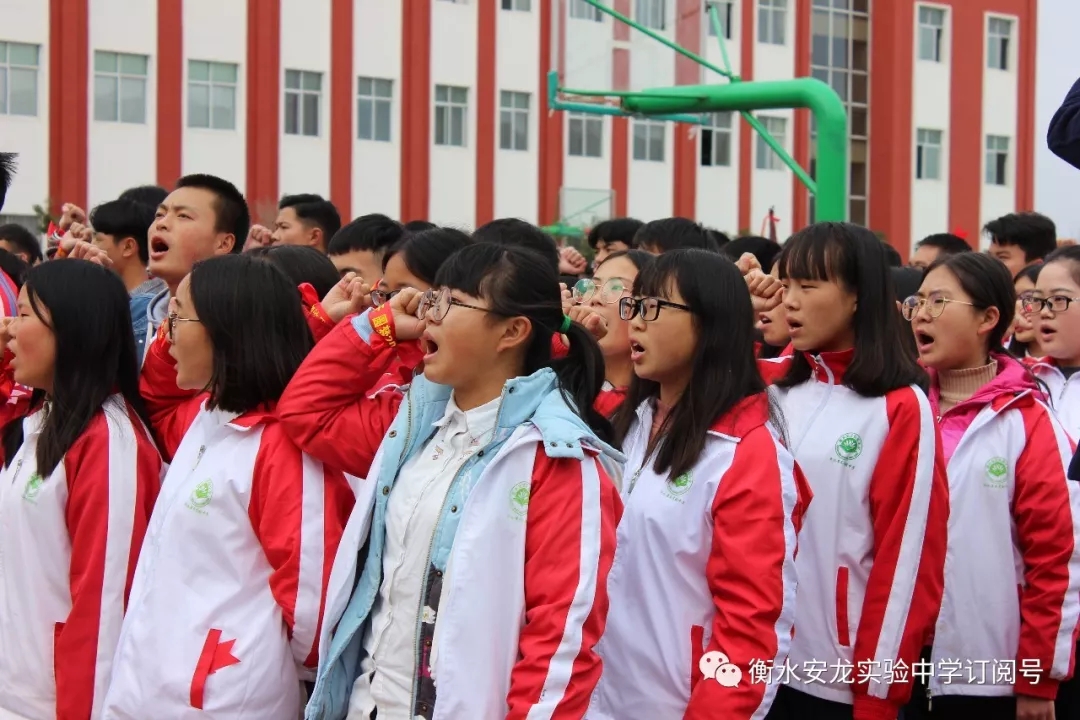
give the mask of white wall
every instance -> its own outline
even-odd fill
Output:
[[[495,172],[494,207],[495,217],[516,217],[535,223],[538,218],[538,203],[539,125],[547,118],[542,118],[540,111],[541,99],[538,95],[540,7],[535,2],[531,12],[497,10],[496,57],[516,59],[512,62],[497,62],[496,67],[496,82],[494,103],[495,151]],[[502,90],[529,93],[528,151],[506,150],[500,148],[500,94]]]
[[[1018,49],[1020,33],[1019,19],[1015,16],[993,15],[987,14],[984,19],[983,35],[984,39],[983,110],[983,137],[981,141],[983,147],[981,208],[980,227],[992,219],[1016,210],[1016,180],[1018,100]],[[1009,45],[1009,69],[1005,71],[987,68],[985,62],[987,27],[990,17],[1004,17],[1013,21],[1011,41]],[[985,184],[985,139],[987,135],[996,135],[1010,138],[1006,186],[994,186]],[[988,239],[981,234],[980,242],[984,247],[988,245]]]
[[[913,245],[930,234],[945,232],[949,229],[949,184],[950,180],[949,150],[952,135],[951,114],[952,11],[949,7],[922,3],[927,6],[938,7],[945,11],[945,27],[943,32],[941,62],[920,60],[918,54],[918,4],[913,8],[915,27],[912,50],[914,61],[913,84],[913,118],[911,143],[912,163],[911,237]],[[941,168],[940,180],[916,179],[916,150],[918,129],[942,131]]]
[[[325,197],[329,195],[330,114],[330,40],[331,14],[329,2],[311,2],[307,0],[281,0],[281,52],[279,113],[281,133],[279,172],[279,191],[282,195],[297,193],[318,193]],[[285,125],[284,96],[285,74],[287,70],[313,71],[322,73],[318,137],[284,134]]]
[[[477,5],[442,2],[432,2],[431,75],[431,140],[434,144],[435,114],[434,85],[445,85],[469,88],[465,147],[432,145],[430,159],[430,200],[428,221],[471,228],[475,222],[476,143]]]
[[[244,192],[246,179],[247,62],[247,9],[245,3],[223,3],[218,0],[186,0],[183,4],[183,83],[182,96],[183,120],[182,173],[210,173],[227,179]],[[189,60],[200,60],[232,63],[238,66],[235,113],[235,127],[231,130],[188,127],[187,117],[189,96],[187,87]]]
[[[88,121],[88,205],[92,206],[115,198],[128,187],[156,182],[157,44],[157,3],[143,0],[89,0]],[[96,50],[149,55],[147,82],[145,124],[94,121],[94,54]]]
[[[3,214],[33,215],[32,207],[37,204],[45,205],[49,190],[49,4],[40,0],[3,0],[0,4],[0,40],[9,40],[39,45],[37,84],[37,115],[33,116],[0,115],[0,150],[19,153],[17,173],[4,203]],[[64,198],[55,198],[55,203],[63,202]]]
[[[354,3],[354,76],[372,77],[392,80],[391,143],[357,139],[355,105],[353,110],[352,211],[354,217],[370,213],[378,212],[396,217],[400,206],[400,178],[402,107],[401,59],[402,55],[402,0],[379,0],[375,2]],[[355,77],[352,83],[355,98],[356,84]]]

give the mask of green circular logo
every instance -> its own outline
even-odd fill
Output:
[[[841,436],[835,444],[835,451],[838,457],[848,461],[856,459],[861,454],[863,447],[862,439],[857,433],[848,433]]]
[[[530,500],[531,490],[529,483],[523,481],[516,484],[512,487],[510,494],[511,506],[516,512],[523,513],[527,508]]]
[[[693,483],[693,477],[691,472],[687,472],[673,479],[670,483],[669,492],[675,495],[684,495],[691,487]]]
[[[987,475],[994,480],[1003,480],[1008,472],[1008,463],[1004,458],[998,457],[994,457],[987,462],[985,467]]]
[[[203,508],[211,502],[213,494],[213,486],[211,481],[207,480],[200,483],[196,486],[192,492],[190,500],[192,506],[199,508]]]
[[[27,500],[35,500],[39,494],[43,483],[43,478],[37,473],[33,473],[29,478],[24,489],[23,497]]]

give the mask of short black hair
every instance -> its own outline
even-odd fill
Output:
[[[147,205],[155,209],[164,202],[169,193],[165,188],[155,185],[144,185],[131,188],[123,192],[118,199],[123,200],[130,200]]]
[[[733,240],[725,233],[713,228],[706,228],[715,244],[717,249],[721,249]]]
[[[97,206],[91,211],[89,221],[95,232],[110,235],[117,241],[130,237],[136,241],[140,260],[144,266],[149,263],[148,246],[148,233],[155,216],[156,207],[121,198]]]
[[[744,253],[750,253],[756,258],[764,273],[770,272],[777,257],[781,250],[781,245],[767,238],[760,236],[743,236],[732,240],[720,248],[720,252],[734,262],[738,260]]]
[[[1023,212],[1007,214],[989,222],[983,228],[984,232],[990,236],[992,242],[999,245],[1020,247],[1025,252],[1025,262],[1041,261],[1057,249],[1057,231],[1054,222],[1044,215],[1034,212]]]
[[[970,245],[962,238],[951,233],[940,233],[927,236],[915,245],[916,249],[923,247],[931,247],[939,250],[939,257],[973,251]]]
[[[554,239],[538,227],[520,219],[514,218],[503,218],[494,220],[476,229],[472,236],[474,241],[528,249],[539,254],[558,272],[560,258],[559,249]]]
[[[890,267],[902,267],[904,264],[902,257],[897,249],[884,240],[879,240],[884,247],[885,255],[887,263]]]
[[[333,236],[328,244],[327,251],[328,255],[339,255],[355,251],[367,251],[377,254],[384,252],[401,239],[405,231],[403,226],[386,215],[375,213],[359,217],[341,227]]]
[[[326,255],[314,247],[295,245],[278,245],[276,246],[261,246],[250,250],[245,254],[266,258],[291,278],[298,287],[306,282],[313,286],[320,300],[340,281],[340,274]]]
[[[452,228],[436,228],[407,235],[384,254],[381,267],[385,271],[388,262],[394,256],[400,254],[407,269],[415,276],[432,285],[439,268],[454,253],[473,242],[471,237],[462,231]]]
[[[896,300],[901,303],[908,297],[917,294],[924,277],[924,271],[918,268],[906,266],[904,267],[890,267],[890,271],[893,281]]]
[[[10,242],[20,251],[25,253],[29,259],[29,264],[35,264],[43,259],[43,255],[40,243],[31,231],[21,225],[14,223],[0,225],[0,239]]]
[[[616,242],[623,242],[629,249],[634,247],[634,237],[644,223],[637,219],[628,217],[605,220],[592,227],[589,231],[587,237],[587,244],[595,251],[600,241],[607,243]]]
[[[317,225],[323,232],[324,243],[328,244],[341,227],[341,219],[338,210],[331,202],[316,194],[283,195],[279,203],[279,210],[292,207],[298,219],[309,225]]]
[[[654,248],[662,253],[678,249],[688,249],[695,248],[716,252],[717,248],[709,232],[700,224],[686,218],[678,217],[670,217],[645,223],[635,234],[634,247],[642,249]]]
[[[25,281],[25,278],[31,267],[29,263],[25,262],[22,258],[0,247],[0,270],[8,276],[15,285],[17,289],[22,287]]]
[[[413,220],[403,224],[403,226],[406,231],[412,233],[416,233],[437,228],[438,226],[434,223],[424,220]]]
[[[235,237],[231,253],[241,254],[250,226],[250,214],[245,198],[233,184],[219,177],[207,174],[192,174],[181,177],[176,184],[176,188],[193,188],[206,190],[214,194],[217,199],[215,208],[216,218],[215,228],[217,232],[229,233]]]

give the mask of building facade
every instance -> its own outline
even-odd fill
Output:
[[[184,173],[207,172],[231,179],[247,194],[256,219],[268,219],[282,193],[318,192],[332,199],[346,217],[372,212],[470,227],[507,215],[547,224],[575,210],[570,205],[610,193],[610,213],[650,219],[675,214],[694,218],[728,233],[757,232],[772,207],[783,235],[813,220],[813,202],[801,185],[738,115],[716,114],[706,127],[548,111],[545,74],[552,66],[589,80],[594,89],[709,82],[699,66],[574,0],[0,0],[0,148],[21,154],[20,170],[4,211],[25,221],[35,205],[71,202],[90,207],[134,185],[155,182],[167,186]],[[1033,203],[1035,0],[720,0],[720,12],[733,71],[749,81],[815,76],[835,87],[850,111],[851,218],[880,233],[905,254],[913,241],[933,232],[962,229],[973,240],[986,220]],[[701,0],[608,0],[610,5],[718,64],[723,61]],[[758,112],[761,121],[804,167],[814,167],[813,126],[806,110]]]

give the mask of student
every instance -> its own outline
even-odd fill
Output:
[[[1074,599],[1080,592],[1080,485],[1066,481],[1066,471],[1074,448],[1030,372],[1001,347],[1017,304],[1009,272],[996,259],[974,252],[942,257],[930,266],[918,293],[904,301],[904,315],[911,323],[922,363],[931,373],[930,402],[939,423],[948,472],[951,511],[948,523],[948,557],[942,604],[935,627],[931,660],[936,668],[951,660],[976,669],[952,677],[930,676],[928,717],[999,719],[1052,717],[1058,684],[1071,676],[1080,605]],[[994,659],[1015,661],[1015,679],[1008,679],[974,663]]]
[[[472,243],[472,239],[466,234],[456,229],[438,227],[409,234],[386,251],[382,263],[382,278],[372,296],[373,303],[377,305],[387,302],[399,292],[408,287],[423,291],[431,288],[439,268],[455,252]]]
[[[471,236],[476,243],[488,243],[525,248],[539,254],[552,265],[556,272],[560,272],[560,253],[558,245],[553,238],[538,227],[522,220],[514,218],[500,218],[492,221],[476,229]]]
[[[607,608],[606,583],[621,505],[599,457],[623,458],[604,442],[611,437],[610,423],[591,408],[603,382],[602,354],[589,332],[564,317],[555,271],[539,254],[518,248],[479,242],[459,251],[441,266],[432,291],[404,290],[388,303],[342,323],[312,351],[289,389],[293,411],[279,413],[288,431],[307,449],[334,449],[326,438],[348,439],[351,468],[366,477],[335,563],[316,687],[306,713],[310,720],[381,717],[524,718],[528,715],[582,717],[602,668],[594,647],[602,632]],[[428,353],[406,396],[394,392],[368,398],[353,388],[369,386],[384,372],[396,343],[421,336]],[[551,337],[560,331],[570,337],[568,357],[552,361]],[[419,306],[421,321],[407,312]],[[338,382],[324,382],[329,371]]]
[[[21,225],[12,223],[0,225],[0,249],[4,249],[20,258],[29,265],[36,265],[44,259],[39,239],[31,232]]]
[[[291,280],[265,259],[231,255],[198,262],[176,290],[165,331],[150,347],[140,383],[160,445],[172,460],[139,557],[104,710],[105,717],[136,718],[206,716],[268,720],[296,720],[302,708],[301,681],[313,678],[330,564],[353,503],[353,490],[345,475],[300,452],[274,417],[274,404],[313,342],[299,307],[300,296]]]
[[[312,288],[316,301],[326,296],[340,281],[337,269],[324,253],[312,247],[300,245],[276,245],[249,250],[247,254],[257,257],[264,257],[276,266],[292,280],[298,288],[307,282]]]
[[[720,252],[733,262],[737,261],[746,253],[753,254],[762,272],[769,274],[781,249],[779,244],[767,238],[758,236],[744,236],[735,239],[724,245]]]
[[[619,300],[622,317],[629,322],[634,374],[626,400],[614,416],[614,426],[628,456],[622,496],[627,507],[618,527],[616,565],[608,586],[611,603],[607,629],[598,646],[605,670],[590,707],[589,718],[619,720],[627,718],[761,718],[772,702],[776,684],[750,682],[752,660],[783,667],[791,640],[794,615],[796,535],[809,494],[782,435],[783,420],[776,417],[754,359],[751,303],[735,265],[714,253],[690,248],[665,253],[639,275],[632,296]],[[722,653],[717,677],[740,676],[745,680],[732,685],[701,675],[711,653]]]
[[[717,248],[708,231],[700,224],[688,219],[679,217],[673,217],[645,223],[636,233],[633,241],[634,247],[654,255],[677,249],[688,248],[696,248],[717,252]]]
[[[1052,405],[1073,441],[1080,440],[1080,371],[1080,274],[1080,246],[1068,246],[1049,254],[1039,273],[1034,296],[1025,301],[1023,309],[1035,326],[1041,349],[1047,357],[1032,362],[1032,369],[1038,379],[1047,385]]]
[[[328,255],[342,276],[350,272],[356,273],[368,284],[374,286],[380,277],[382,258],[386,251],[403,237],[405,231],[401,224],[382,214],[368,214],[360,217],[344,225],[333,236],[327,249]]]
[[[987,223],[982,230],[991,238],[990,254],[1000,260],[1014,277],[1026,266],[1036,263],[1040,263],[1057,248],[1057,237],[1055,223],[1049,218],[1036,212],[1023,212],[1004,215]]]
[[[755,325],[755,331],[760,333],[761,343],[757,350],[758,358],[776,358],[785,354],[790,342],[784,307],[781,294],[780,301],[775,303],[773,307],[757,311],[757,321]],[[774,263],[769,273],[771,277],[779,278],[779,267]]]
[[[65,260],[34,266],[19,294],[18,317],[3,320],[0,341],[5,347],[3,369],[5,391],[15,382],[34,388],[30,403],[11,403],[18,399],[4,392],[3,469],[0,479],[0,604],[0,717],[21,720],[81,720],[100,717],[135,563],[160,486],[161,460],[144,423],[145,415],[139,394],[135,349],[127,312],[128,294],[114,273],[83,260]]]
[[[271,240],[274,245],[295,245],[312,247],[325,254],[330,240],[341,227],[341,219],[336,207],[330,202],[315,194],[284,195],[279,204],[279,212],[275,220]]]
[[[771,375],[783,374],[772,388],[784,414],[793,453],[815,494],[799,537],[795,633],[789,657],[796,674],[785,678],[769,716],[772,720],[873,717],[892,720],[910,695],[909,676],[812,674],[816,662],[847,667],[912,667],[940,608],[948,510],[947,481],[931,408],[919,384],[927,380],[914,358],[904,352],[902,316],[897,310],[884,245],[867,229],[847,223],[817,223],[795,234],[786,244],[778,261],[784,286],[783,300],[794,356],[766,364]]]
[[[599,266],[610,254],[627,251],[634,247],[633,243],[635,234],[644,223],[634,218],[615,218],[599,222],[589,230],[587,237],[587,243],[594,253],[594,268]]]
[[[916,244],[910,262],[910,267],[921,270],[925,270],[939,258],[950,255],[971,252],[972,248],[962,237],[948,233],[931,234]]]
[[[1036,264],[1024,268],[1014,279],[1014,287],[1017,298],[1017,306],[1008,351],[1021,358],[1040,358],[1045,355],[1039,343],[1039,338],[1032,318],[1023,311],[1023,304],[1034,296],[1038,276],[1042,265]]]

